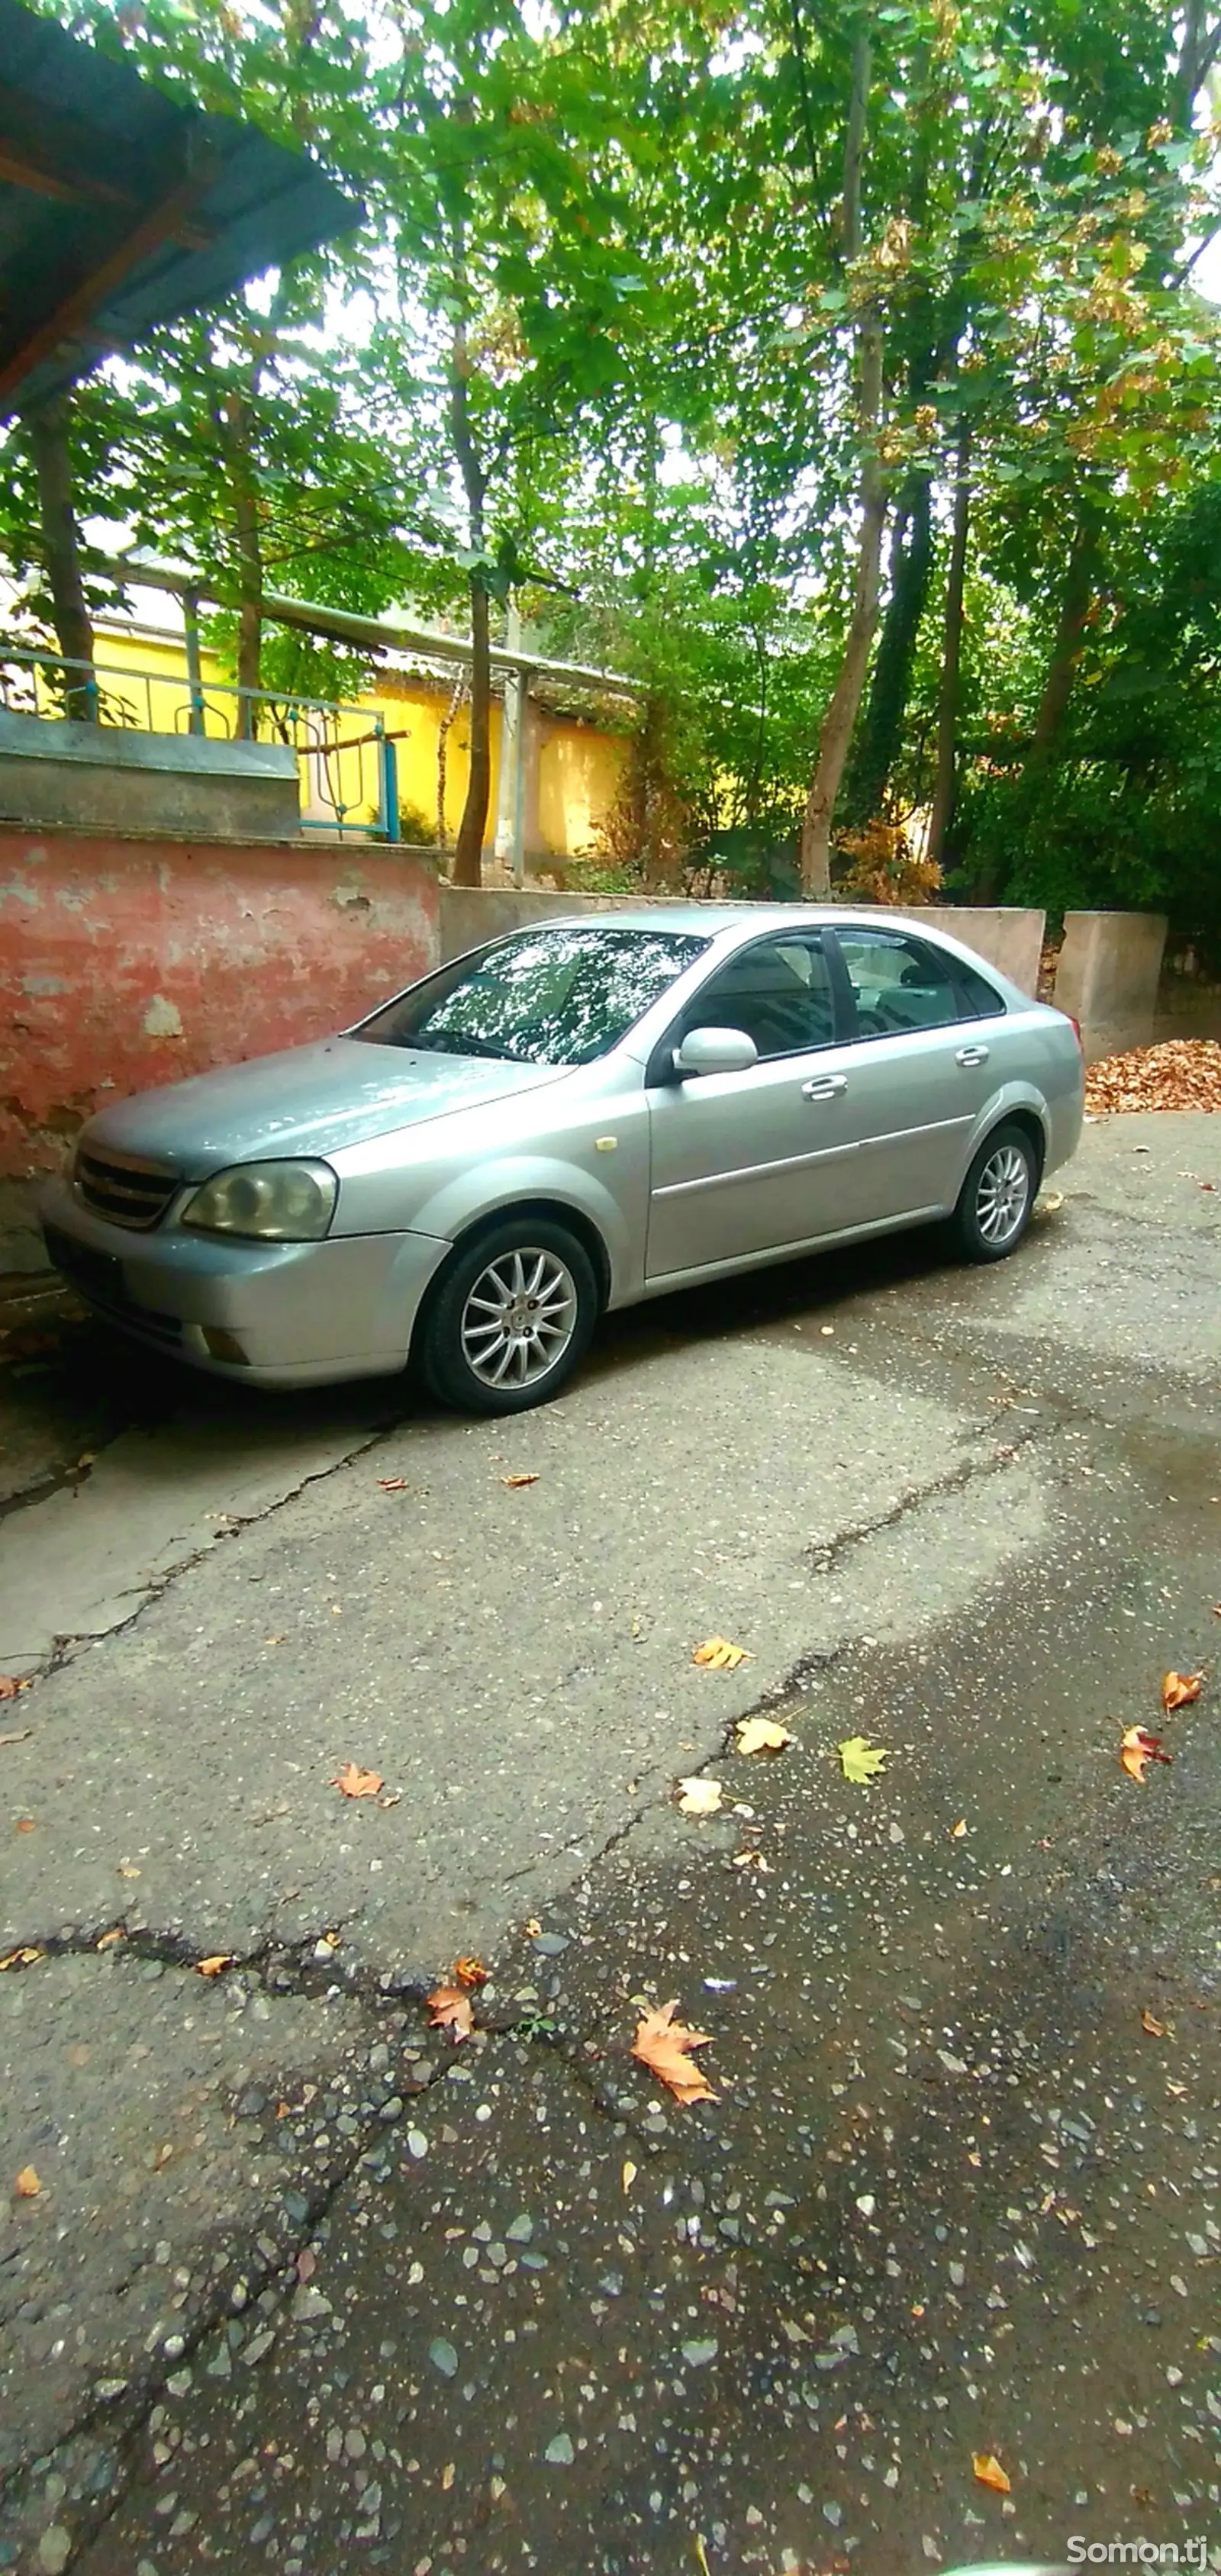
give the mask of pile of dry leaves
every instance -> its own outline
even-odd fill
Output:
[[[1087,1072],[1085,1098],[1087,1112],[1097,1117],[1124,1111],[1177,1110],[1221,1111],[1221,1042],[1201,1039],[1180,1039],[1111,1056],[1093,1065]]]

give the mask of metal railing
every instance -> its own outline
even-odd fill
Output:
[[[0,642],[0,704],[6,711],[55,720],[74,719],[110,728],[228,740],[278,743],[295,751],[302,779],[302,830],[399,840],[396,740],[380,713],[355,703],[312,698],[295,692],[247,688],[114,664],[90,664],[37,648]]]

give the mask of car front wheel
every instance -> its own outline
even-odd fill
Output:
[[[954,1219],[954,1230],[958,1248],[969,1260],[982,1263],[997,1261],[1015,1250],[1028,1228],[1039,1183],[1039,1166],[1035,1148],[1025,1128],[1010,1123],[995,1129],[976,1153],[960,1195]]]
[[[599,1303],[593,1267],[581,1242],[559,1223],[525,1217],[489,1229],[459,1255],[439,1286],[424,1319],[419,1359],[425,1381],[436,1397],[460,1410],[499,1415],[523,1411],[556,1396],[574,1372],[590,1341]]]

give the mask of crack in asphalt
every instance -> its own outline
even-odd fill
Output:
[[[1012,1441],[998,1445],[991,1458],[970,1457],[896,1501],[887,1511],[836,1534],[834,1538],[804,1552],[812,1574],[823,1575],[837,1569],[846,1554],[875,1535],[895,1527],[929,1501],[954,1494],[975,1481],[1001,1473],[1012,1465],[1017,1456],[1040,1440],[1055,1436],[1042,1422],[1016,1432]],[[994,1426],[976,1425],[968,1436],[984,1438]]]
[[[389,2143],[391,2135],[379,2113],[365,2119],[332,2168],[309,2189],[304,2176],[294,2179],[306,2212],[269,2257],[259,2249],[258,2232],[269,2228],[265,2214],[252,2221],[242,2250],[226,2249],[224,2272],[212,2280],[172,2356],[162,2346],[110,2397],[93,2396],[38,2464],[38,2474],[101,2429],[118,2462],[108,2495],[74,2503],[73,2555],[92,2544],[113,2518],[138,2472],[135,2450],[172,2371],[185,2367],[216,2328],[279,2284],[281,2311],[295,2286],[296,2260],[379,2138]],[[289,1946],[269,1940],[231,1959],[222,1973],[256,1977],[268,1996],[320,1998],[338,1986],[375,2015],[408,2002],[423,2012],[427,1982],[314,1955],[321,1940],[343,1927],[327,1925]],[[544,2008],[480,2023],[490,2043],[508,2041],[542,2050],[563,2069],[597,2116],[619,2126],[644,2149],[657,2153],[658,2143],[621,2099],[609,2097],[602,2069],[615,2052],[586,2030],[551,2024]],[[16,1958],[9,1973],[28,1974],[43,1960],[66,1955],[97,1955],[107,1933],[120,1932],[124,1956],[198,1973],[207,1954],[184,1934],[119,1922],[36,1936],[16,1946],[38,1952],[28,1963]],[[828,1573],[853,1549],[936,1499],[997,1472],[1048,1432],[1043,1424],[1019,1432],[1003,1457],[970,1458],[902,1498],[894,1507],[805,1553],[813,1574]],[[389,1438],[397,1423],[372,1431],[332,1465],[312,1471],[260,1511],[234,1516],[208,1544],[152,1582],[131,1616],[105,1635],[129,1630],[181,1575],[229,1540]],[[829,1649],[809,1649],[751,1705],[759,1711],[792,1696],[847,1651],[847,1641]],[[20,2512],[28,2501],[33,2459],[27,2454],[0,2477],[0,2503]],[[636,1810],[584,1856],[588,1873],[641,1828],[645,1810]],[[411,2094],[421,2101],[448,2072],[443,2062]],[[45,1670],[56,1670],[71,1651],[67,1642]],[[235,2310],[234,2265],[246,2292]],[[739,1721],[736,1717],[725,1727],[724,1747]],[[277,2332],[277,2311],[261,2311]],[[362,2052],[347,2060],[355,2078]]]
[[[109,2492],[92,2503],[85,2494],[73,2498],[72,2559],[94,2544],[119,2510],[139,2470],[135,2450],[172,2374],[189,2366],[203,2344],[224,2323],[255,2308],[263,2292],[278,2289],[277,2309],[259,2311],[274,2333],[280,2332],[287,2300],[299,2284],[298,2259],[378,2139],[391,2147],[394,2133],[378,2112],[366,2119],[326,2177],[308,2190],[303,2174],[293,2181],[306,2210],[269,2257],[259,2246],[271,2223],[264,2212],[251,2221],[243,2246],[226,2248],[223,2271],[215,2274],[189,2323],[171,2329],[176,2348],[170,2353],[163,2337],[156,2351],[109,2396],[93,2396],[47,2452],[25,2454],[0,2475],[0,2507],[16,2519],[35,2503],[30,2483],[35,2472],[40,2481],[80,2443],[101,2430],[117,2461]],[[589,2039],[551,2023],[542,2011],[475,2024],[491,2043],[509,2041],[543,2050],[572,2080],[591,2109],[632,2135],[642,2148],[656,2155],[660,2143],[621,2105],[607,2100],[595,2077],[595,2065],[610,2053],[600,2042],[591,2060]],[[138,1954],[185,1966],[182,1942],[174,1935],[148,1935]],[[412,2086],[411,2101],[417,2105],[446,2079],[453,2055]],[[390,1992],[379,1986],[361,1996],[375,2010],[400,2005],[410,1991],[403,1985]],[[67,1934],[45,1948],[45,1955],[73,1953],[97,1945]],[[233,1966],[258,1969],[259,1953]],[[423,2006],[427,1999],[418,1987],[410,1992]],[[433,2036],[433,2025],[421,2022],[422,2034]],[[348,2059],[349,2070],[355,2075],[361,2061]]]
[[[313,1469],[259,1509],[244,1513],[226,1514],[212,1537],[175,1563],[139,1586],[140,1596],[131,1612],[103,1628],[82,1632],[67,1632],[57,1637],[52,1652],[34,1672],[23,1677],[33,1685],[64,1670],[81,1653],[98,1644],[129,1634],[148,1610],[161,1600],[177,1581],[214,1555],[223,1545],[270,1518],[317,1483],[323,1483],[362,1456],[387,1442],[402,1425],[396,1421],[375,1428],[357,1439],[353,1447],[327,1465]]]
[[[286,2296],[299,2256],[367,2154],[370,2138],[392,2136],[378,2115],[366,2121],[346,2152],[312,2192],[299,2183],[307,2211],[270,2258],[260,2250],[256,2229],[268,2232],[265,2215],[252,2222],[245,2252],[237,2256],[237,2278],[218,2275],[189,2325],[171,2331],[181,2335],[181,2347],[170,2356],[164,2347],[111,2398],[95,2397],[65,2430],[49,2453],[24,2456],[0,2477],[0,2506],[24,2506],[23,2487],[36,2468],[39,2478],[73,2445],[104,2426],[106,2442],[117,2452],[119,2473],[91,2516],[85,2496],[74,2504],[73,2558],[93,2543],[116,2513],[138,2468],[131,2454],[171,2373],[187,2367],[199,2348],[223,2321],[248,2311],[274,2282],[282,2282]],[[419,2101],[445,2078],[446,2068],[439,2066],[412,2094]],[[234,2293],[240,2281],[246,2294],[236,2305]]]

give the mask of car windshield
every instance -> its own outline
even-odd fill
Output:
[[[366,1020],[350,1034],[367,1042],[465,1056],[485,1056],[538,1065],[576,1066],[592,1062],[616,1044],[676,977],[708,948],[709,940],[698,935],[588,924],[550,926],[520,935],[445,967]]]

